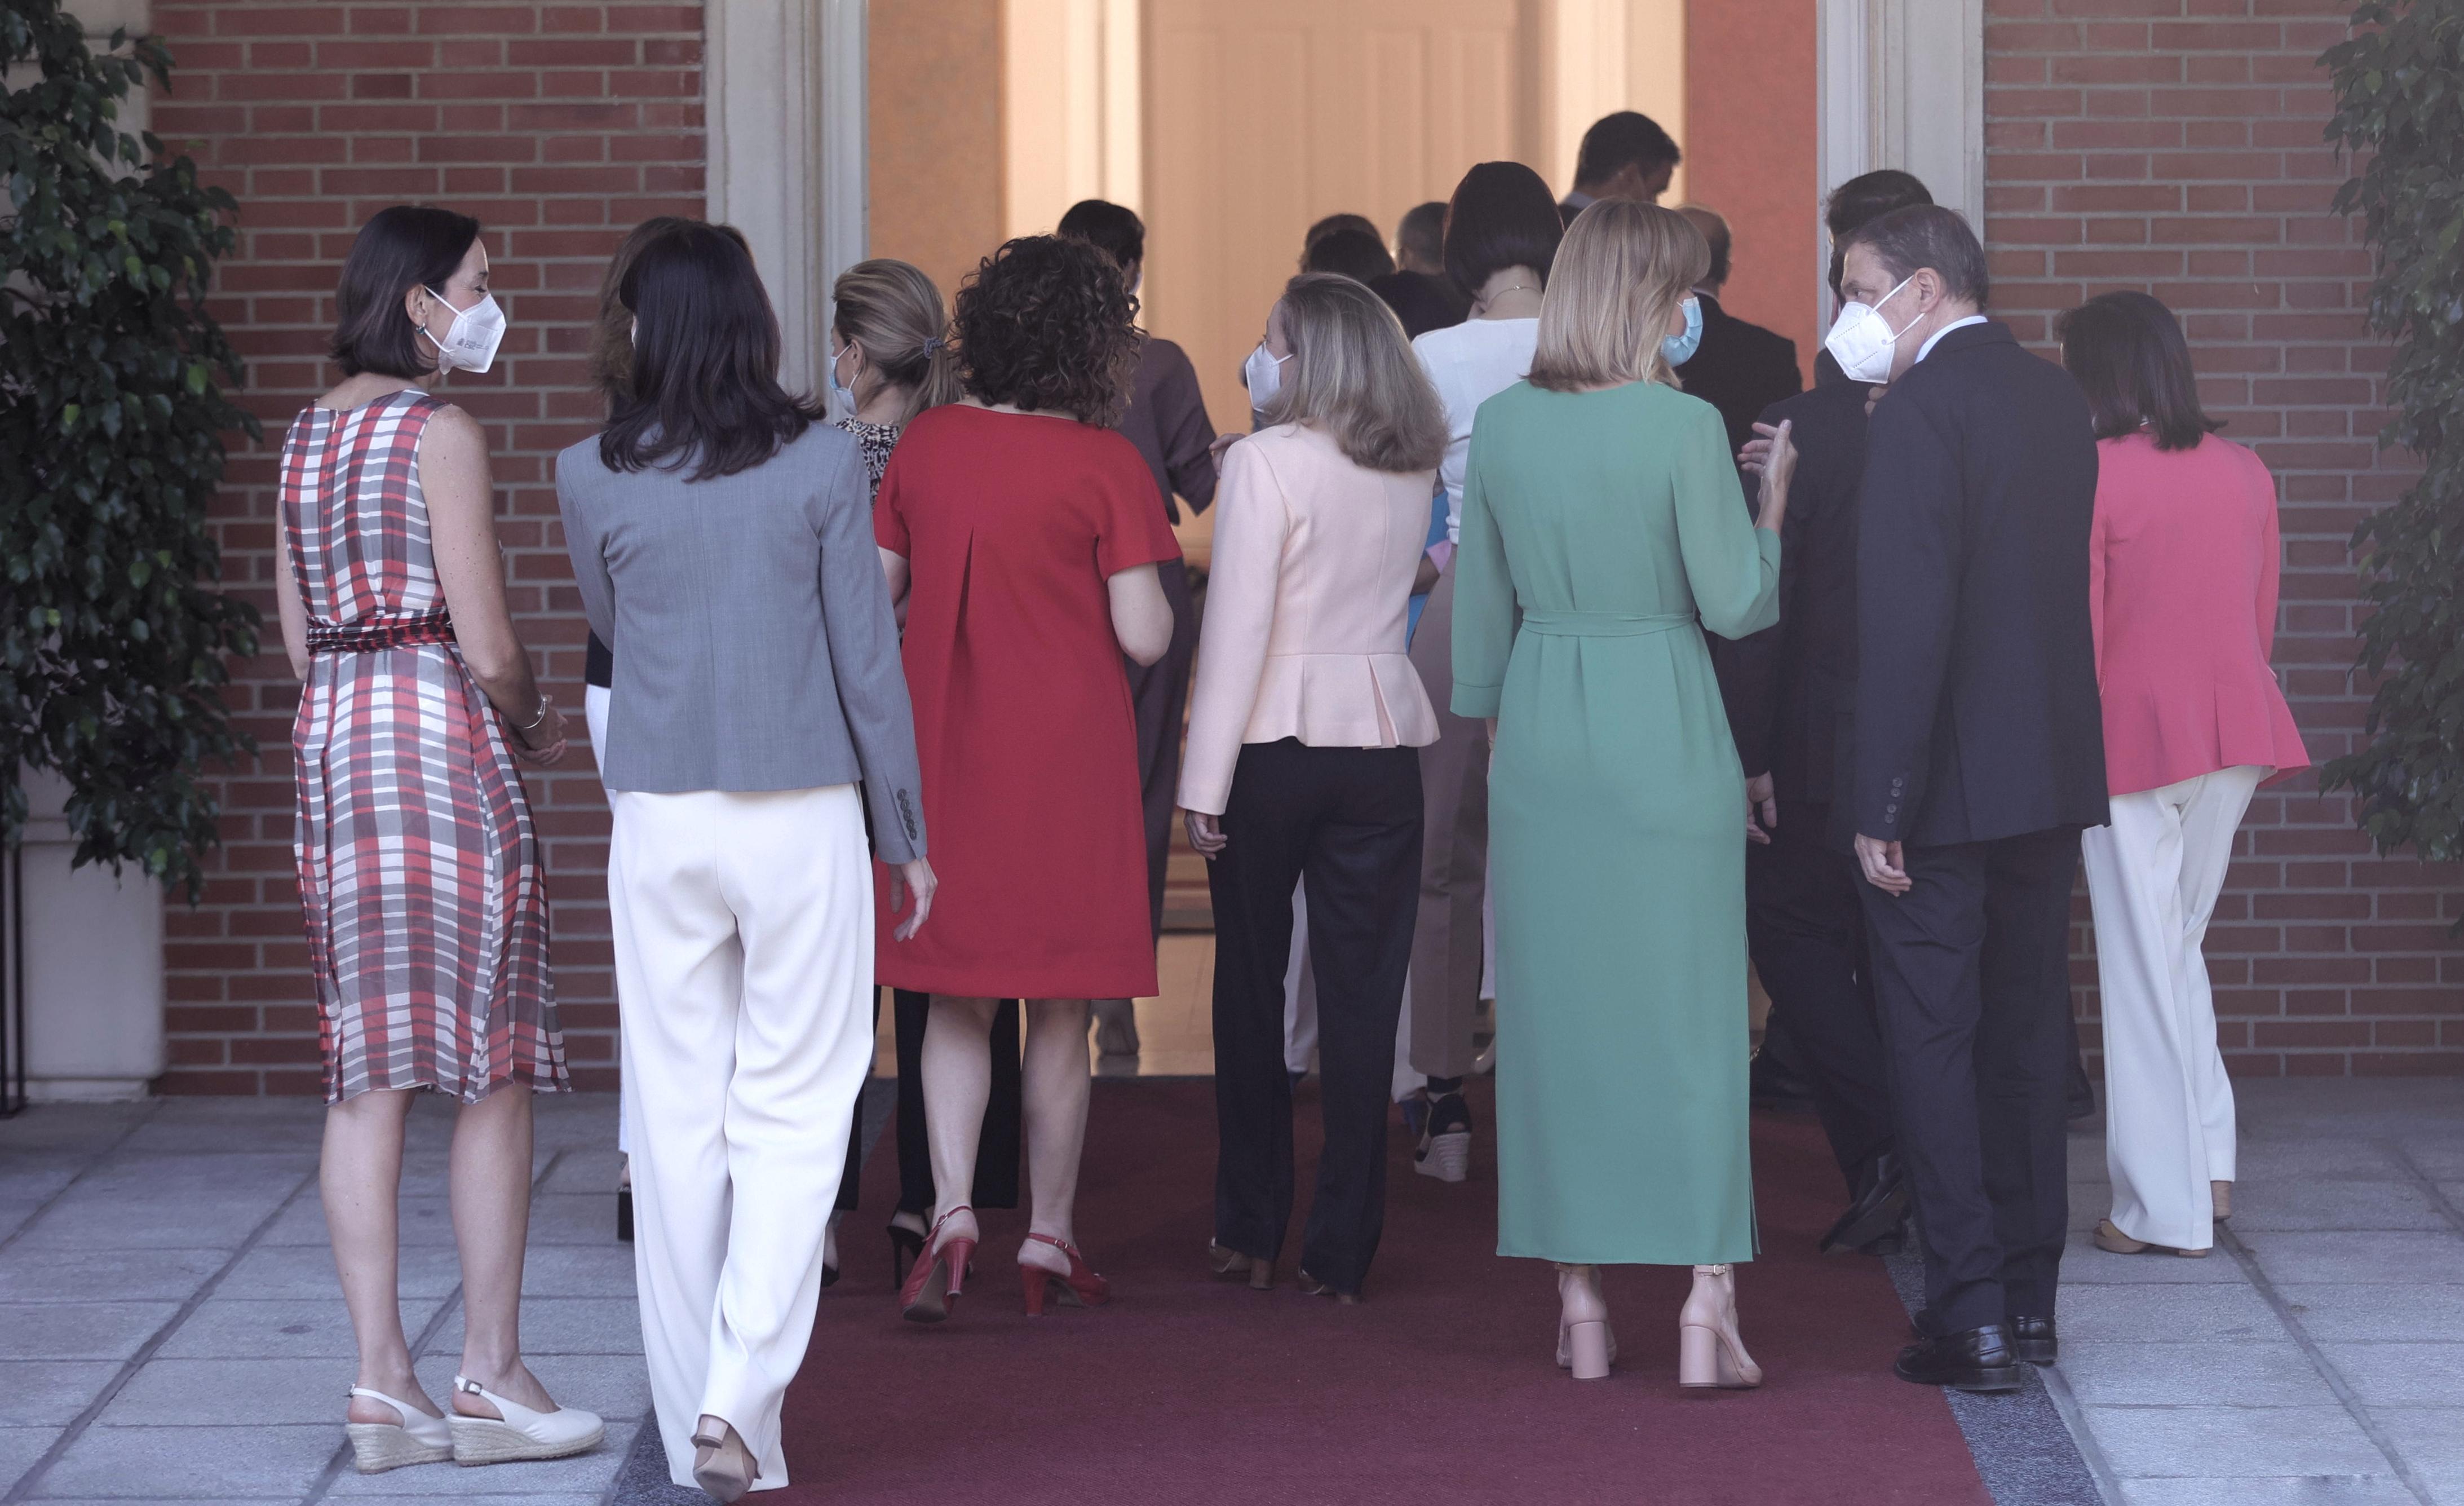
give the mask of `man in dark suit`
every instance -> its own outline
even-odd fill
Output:
[[[2063,1077],[2069,1045],[2068,918],[2081,829],[2107,821],[2100,704],[2089,614],[2089,536],[2098,464],[2090,414],[2074,382],[1982,314],[1990,291],[1984,252],[1965,221],[1947,209],[1918,205],[1873,219],[1846,237],[1841,293],[1869,311],[1829,342],[1851,379],[1887,370],[1891,387],[1872,411],[1858,513],[1858,672],[1848,787],[1898,1131],[1923,1239],[1927,1304],[1895,1371],[1906,1381],[1975,1390],[2016,1389],[2023,1361],[2053,1361],[2055,1299],[2068,1211]]]
[[[1684,390],[1718,409],[1727,429],[1731,452],[1739,451],[1753,437],[1752,425],[1765,409],[1803,388],[1793,343],[1781,335],[1726,312],[1718,298],[1729,274],[1732,238],[1727,221],[1712,210],[1688,204],[1678,210],[1703,233],[1711,252],[1710,270],[1692,290],[1699,302],[1704,323],[1698,349],[1677,371]]]
[[[1668,188],[1683,155],[1677,144],[1660,124],[1639,112],[1625,110],[1602,117],[1587,130],[1578,147],[1574,187],[1559,204],[1561,217],[1568,223],[1597,199],[1620,199],[1656,205]]]

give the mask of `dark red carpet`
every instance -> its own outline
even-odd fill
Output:
[[[1675,1319],[1688,1278],[1677,1269],[1617,1268],[1607,1281],[1622,1353],[1609,1381],[1573,1383],[1552,1364],[1556,1299],[1550,1266],[1495,1257],[1495,1190],[1482,1082],[1473,1181],[1451,1187],[1416,1175],[1397,1126],[1386,1232],[1363,1306],[1345,1308],[1282,1287],[1263,1295],[1206,1273],[1215,1131],[1208,1080],[1104,1080],[1095,1085],[1078,1222],[1082,1240],[1116,1293],[1110,1307],[1024,1318],[1013,1261],[1023,1212],[987,1214],[978,1274],[951,1320],[935,1329],[898,1319],[882,1229],[895,1197],[894,1148],[886,1134],[865,1173],[866,1206],[847,1220],[847,1276],[824,1296],[809,1356],[785,1411],[794,1486],[760,1501],[909,1502],[936,1506],[1155,1502],[1267,1505],[1474,1502],[1991,1505],[1942,1393],[1899,1383],[1886,1371],[1906,1325],[1879,1261],[1815,1256],[1811,1247],[1839,1203],[1839,1184],[1812,1124],[1758,1119],[1754,1141],[1764,1256],[1740,1272],[1744,1335],[1768,1377],[1759,1392],[1687,1393],[1675,1386]],[[1302,1188],[1315,1161],[1315,1084],[1301,1095]]]

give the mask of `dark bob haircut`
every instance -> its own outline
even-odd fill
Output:
[[[1681,149],[1665,129],[1646,115],[1627,109],[1604,116],[1588,128],[1579,145],[1574,175],[1576,186],[1601,184],[1631,165],[1647,174],[1663,166],[1673,167],[1683,162]]]
[[[1303,273],[1333,273],[1367,284],[1397,270],[1381,237],[1353,229],[1341,229],[1310,244],[1304,257]]]
[[[681,469],[691,462],[693,481],[733,475],[768,461],[821,415],[815,404],[785,392],[778,379],[782,341],[778,321],[744,244],[728,230],[695,220],[642,244],[618,288],[618,302],[636,320],[629,382],[600,438],[601,458],[611,470]]]
[[[1144,258],[1145,225],[1133,210],[1109,201],[1089,198],[1073,205],[1063,214],[1056,229],[1059,235],[1090,243],[1110,255],[1124,270]]]
[[[404,299],[414,286],[439,291],[456,271],[482,231],[478,220],[438,207],[396,205],[378,211],[358,233],[342,266],[336,295],[337,321],[328,349],[345,377],[369,372],[413,380],[431,375],[436,365],[433,351],[423,351],[414,323],[405,313]]]
[[[957,292],[954,326],[959,343],[965,390],[983,404],[1062,413],[1092,426],[1111,428],[1126,406],[1142,339],[1133,325],[1138,301],[1128,292],[1112,257],[1085,241],[1041,234],[1011,239],[981,262]]]
[[[1903,170],[1885,168],[1859,175],[1835,188],[1825,201],[1824,223],[1834,242],[1830,257],[1829,283],[1837,297],[1843,272],[1845,235],[1882,214],[1903,208],[1935,203],[1926,188],[1915,175]]]
[[[1839,244],[1842,261],[1847,248],[1862,245],[1872,252],[1896,282],[1926,267],[1936,271],[1949,295],[1971,302],[1982,311],[1990,298],[1990,277],[1983,248],[1962,215],[1949,209],[1930,204],[1894,210],[1849,232]]]
[[[2197,397],[2194,368],[2187,342],[2171,310],[2157,299],[2138,291],[2119,291],[2098,296],[2063,316],[2059,323],[2063,364],[2086,395],[2098,439],[2114,438],[2147,430],[2159,451],[2189,450],[2222,425],[2205,415]]]
[[[1546,281],[1564,230],[1563,218],[1545,182],[1530,167],[1511,161],[1475,164],[1459,183],[1448,205],[1443,238],[1443,261],[1446,271],[1465,293],[1475,299],[1495,273],[1513,266],[1529,266]]]

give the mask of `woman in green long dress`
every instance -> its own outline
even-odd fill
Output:
[[[1583,1380],[1606,1374],[1613,1346],[1595,1268],[1605,1262],[1693,1265],[1695,1285],[1681,1316],[1681,1384],[1751,1386],[1761,1378],[1737,1337],[1732,1265],[1756,1251],[1749,1144],[1744,785],[1704,632],[1741,637],[1775,622],[1780,524],[1794,454],[1781,435],[1756,520],[1749,520],[1718,411],[1679,390],[1670,363],[1690,354],[1691,287],[1708,269],[1705,241],[1681,215],[1650,206],[1604,201],[1585,210],[1566,233],[1542,308],[1531,376],[1481,406],[1472,435],[1457,575],[1453,709],[1492,720],[1491,882],[1497,933],[1500,1253],[1559,1262],[1559,1362]]]

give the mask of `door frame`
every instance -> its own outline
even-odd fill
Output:
[[[785,340],[782,378],[807,390],[818,388],[829,287],[840,271],[868,254],[865,0],[706,0],[703,71],[708,140],[707,213],[745,231],[778,308]],[[1984,0],[1819,0],[1817,8],[1817,172],[1822,190],[1875,167],[1900,166],[1923,178],[1940,202],[1964,213],[1982,238],[1985,221]],[[1823,265],[1815,268],[1817,323],[1829,317]]]

